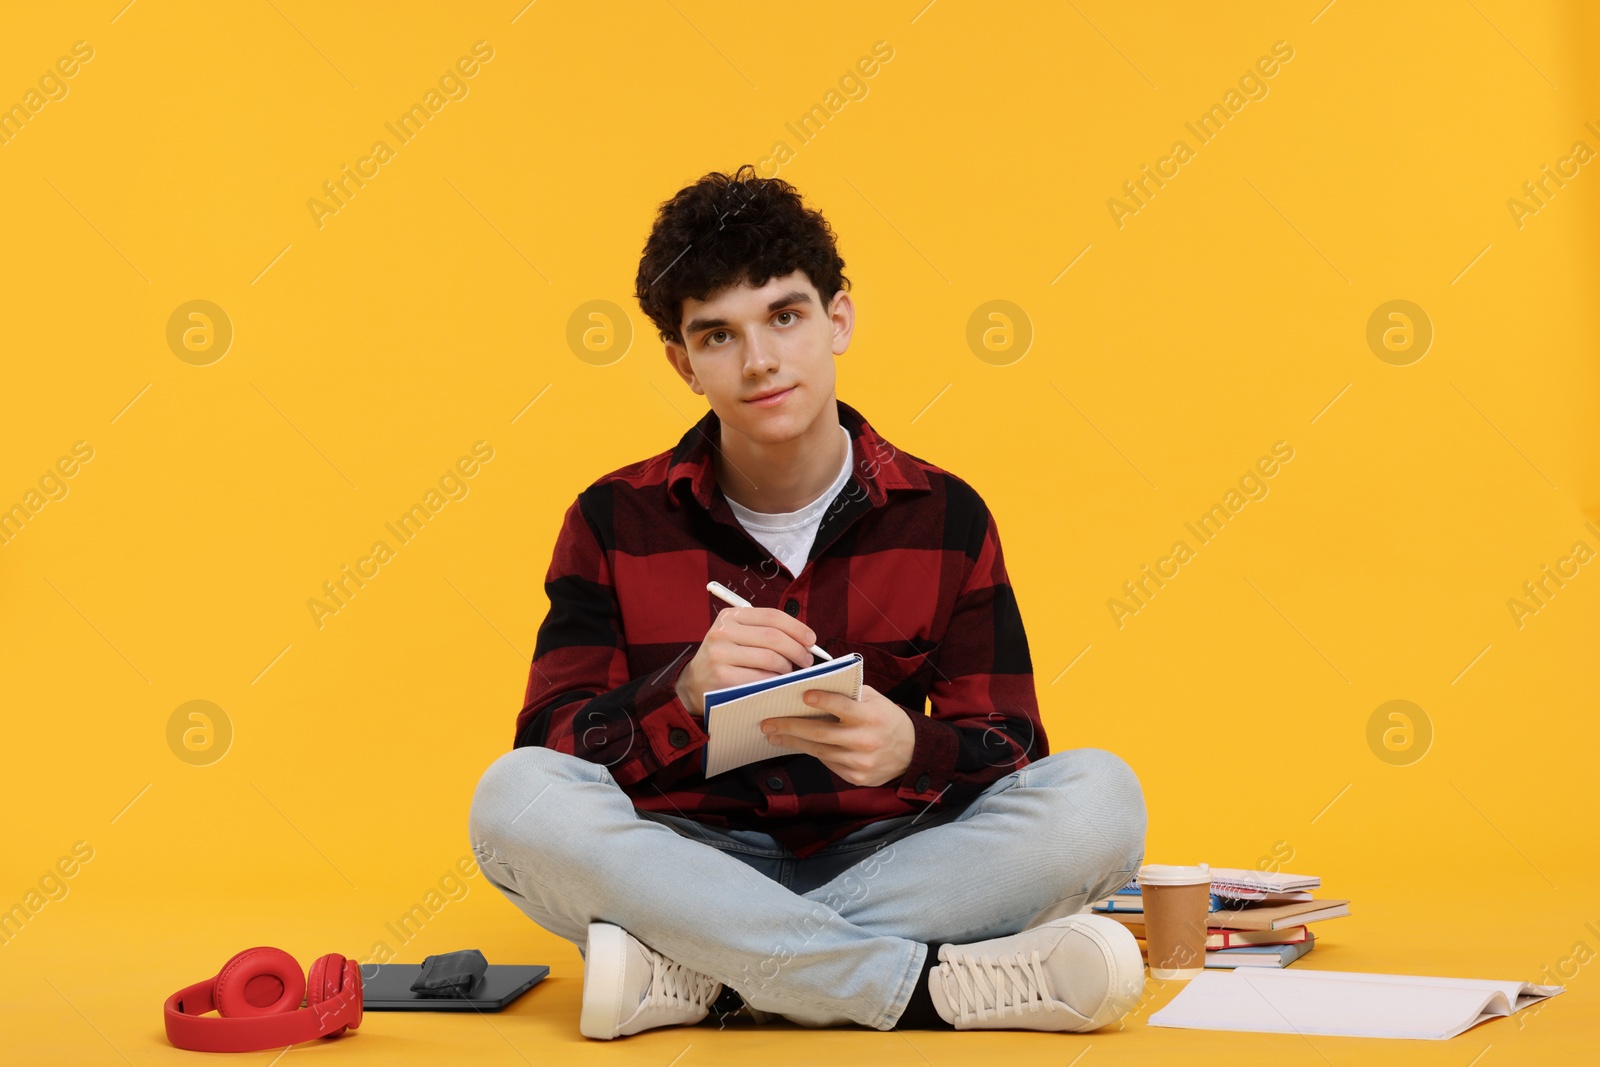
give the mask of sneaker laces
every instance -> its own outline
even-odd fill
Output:
[[[975,1014],[981,1023],[992,1013],[1002,1020],[1009,1013],[1021,1015],[1025,1007],[1029,1012],[1056,1011],[1055,999],[1050,993],[1039,952],[1036,948],[1029,956],[1019,952],[1011,956],[981,957],[963,953],[941,962],[939,970],[946,998],[958,1018]]]
[[[670,961],[661,953],[653,949],[648,949],[652,962],[652,974],[647,1000],[656,1003],[671,1003],[678,1007],[707,1010],[722,988],[720,982],[682,964]]]

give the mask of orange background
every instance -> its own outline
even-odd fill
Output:
[[[860,318],[838,391],[897,446],[953,470],[979,489],[996,515],[1026,626],[1052,745],[1110,747],[1140,772],[1150,806],[1150,859],[1313,872],[1354,905],[1301,967],[1564,981],[1569,991],[1536,1012],[1441,1044],[1385,1043],[1384,1060],[1550,1062],[1592,1046],[1600,980],[1594,772],[1600,566],[1588,560],[1532,615],[1507,605],[1582,542],[1600,552],[1596,463],[1596,162],[1586,161],[1532,213],[1508,205],[1582,143],[1600,151],[1596,13],[1585,3],[1242,4],[1200,9],[897,3],[783,9],[735,4],[220,5],[109,1],[13,12],[0,42],[0,105],[40,101],[0,144],[0,190],[7,202],[0,504],[28,509],[0,549],[8,818],[0,904],[22,903],[77,841],[93,851],[0,949],[7,1042],[29,1061],[178,1062],[159,1031],[159,1001],[251,943],[369,958],[382,941],[403,961],[475,944],[497,962],[548,962],[554,977],[497,1020],[377,1015],[335,1054],[351,1062],[518,1062],[545,1054],[743,1061],[777,1041],[815,1044],[786,1054],[945,1064],[1004,1054],[1051,1061],[1268,1055],[1283,1063],[1354,1062],[1369,1042],[1152,1030],[1143,1007],[1120,1032],[1081,1036],[659,1031],[607,1050],[577,1036],[577,950],[533,927],[479,876],[453,880],[476,776],[509,743],[544,602],[541,584],[563,508],[596,475],[669,447],[705,409],[672,372],[630,292],[655,205],[704,172],[750,162],[795,183],[838,231]],[[307,604],[436,487],[438,511],[340,610],[317,621]],[[1294,452],[1208,545],[1185,531],[1281,440]],[[1368,346],[1368,320],[1391,300],[1411,301],[1433,330],[1427,352]],[[1107,603],[1182,538],[1194,556],[1121,626]],[[382,139],[394,150],[332,214],[307,207]],[[1193,152],[1141,206],[1123,190],[1181,141]],[[195,299],[221,310],[187,350],[173,314]],[[1236,114],[1205,144],[1186,128],[1237,88]],[[404,143],[386,128],[435,88],[438,110]],[[427,900],[429,922],[403,945],[385,925]],[[493,451],[471,477],[439,484],[478,441]],[[179,707],[199,699],[217,707],[208,741]],[[816,104],[827,121],[804,143],[789,128]],[[78,441],[93,452],[69,477],[49,477]],[[1279,41],[1293,57],[1240,85]],[[493,56],[440,84],[480,40]],[[55,67],[82,40],[93,58]]]

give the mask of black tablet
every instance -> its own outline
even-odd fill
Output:
[[[362,967],[363,1007],[365,1011],[431,1011],[488,1013],[500,1011],[549,975],[549,967],[542,965],[489,965],[485,974],[466,997],[428,997],[412,992],[409,988],[421,972],[421,964],[370,964]]]

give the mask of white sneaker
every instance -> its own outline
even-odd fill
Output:
[[[1079,914],[1056,919],[1016,934],[970,944],[941,946],[938,963],[929,973],[929,991],[938,1014],[957,1029],[989,1028],[1079,1032],[1097,1029],[1118,1019],[1137,1004],[1145,984],[1144,964],[1135,937],[1121,924],[1104,916]]]
[[[711,1002],[722,992],[721,982],[671,961],[612,923],[593,922],[589,925],[584,956],[584,980],[579,1032],[588,1038],[607,1040],[661,1026],[697,1024],[707,1016]]]

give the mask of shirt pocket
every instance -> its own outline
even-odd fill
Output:
[[[937,644],[921,653],[910,655],[897,655],[874,643],[834,640],[823,646],[836,656],[860,653],[863,658],[863,681],[895,703],[919,713],[923,712],[929,690],[937,674]]]

